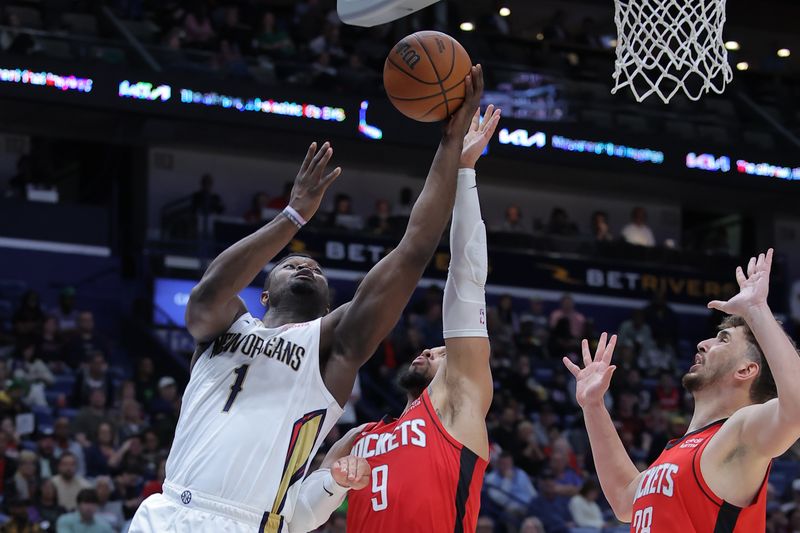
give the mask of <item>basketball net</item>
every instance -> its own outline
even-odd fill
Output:
[[[640,102],[655,92],[666,104],[682,89],[692,101],[711,91],[721,94],[733,78],[722,36],[725,19],[725,0],[615,0],[615,21],[618,32],[614,78],[615,82],[612,94],[625,87],[630,87],[636,99]]]

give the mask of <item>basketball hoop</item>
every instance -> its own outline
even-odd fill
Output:
[[[612,94],[628,85],[639,103],[655,92],[667,104],[680,89],[693,101],[710,91],[721,94],[732,79],[732,71],[728,62],[722,34],[725,19],[725,0],[615,0],[615,21],[618,32],[614,78],[615,82]]]
[[[340,19],[347,24],[366,27],[370,27],[393,21],[415,12],[439,1],[440,0],[337,0],[337,9]]]

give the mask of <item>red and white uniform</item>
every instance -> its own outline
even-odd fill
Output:
[[[723,424],[721,420],[669,442],[664,451],[645,473],[640,482],[633,502],[631,533],[752,533],[765,531],[767,488],[766,477],[752,504],[743,508],[735,506],[717,497],[706,484],[700,469],[700,459],[704,449]]]
[[[448,434],[435,412],[426,390],[399,419],[383,421],[367,426],[355,443],[351,454],[366,458],[372,467],[372,483],[363,490],[350,492],[348,502],[347,533],[429,533],[474,532],[480,507],[480,491],[487,463]]]

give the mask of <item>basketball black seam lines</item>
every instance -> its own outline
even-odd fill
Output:
[[[423,80],[417,77],[405,70],[402,66],[398,64],[390,57],[386,60],[391,64],[398,70],[404,74],[408,76],[414,80],[422,84],[429,85],[440,85],[440,82],[431,82]]]
[[[416,101],[423,100],[435,97],[440,96],[440,93],[437,93],[424,96],[411,98],[399,97],[393,95],[387,91],[387,96],[393,99],[400,101]],[[465,83],[462,79],[461,81],[451,87],[447,88],[446,91],[448,93],[452,90]],[[462,98],[458,97],[454,99]]]
[[[449,102],[453,102],[459,100],[465,100],[465,98],[461,97],[457,97],[459,98],[449,99],[445,99],[445,101],[441,102],[429,110],[423,115],[417,118],[417,120],[427,117],[429,115],[435,110],[443,105],[445,105]]]
[[[437,68],[430,54],[424,44],[422,40],[415,34],[414,36],[427,56],[439,83],[446,110],[446,116],[449,117],[450,115],[448,100],[446,90],[445,92],[444,86]]]

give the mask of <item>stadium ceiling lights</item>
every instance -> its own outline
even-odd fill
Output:
[[[740,50],[740,45],[737,41],[733,40],[729,40],[724,43],[726,49],[730,51],[736,51]]]
[[[499,11],[499,15],[502,17],[507,17],[511,15],[511,10],[507,7],[501,7]]]
[[[472,31],[476,28],[472,22],[462,22],[459,27],[461,31],[468,32]]]
[[[777,56],[781,58],[786,58],[790,56],[791,54],[790,50],[787,48],[782,48],[777,51]]]
[[[745,71],[749,69],[749,63],[745,62],[740,62],[736,64],[736,66],[737,70],[741,71]]]

